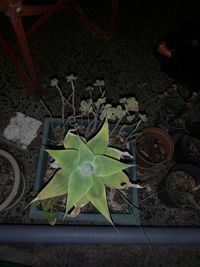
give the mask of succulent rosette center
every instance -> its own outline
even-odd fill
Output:
[[[87,163],[83,163],[80,168],[83,175],[87,175],[92,176],[94,174],[94,170],[92,165],[90,163],[86,162]]]

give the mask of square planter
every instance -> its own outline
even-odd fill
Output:
[[[58,126],[62,124],[62,120],[59,118],[53,118],[53,120],[49,118],[45,118],[44,121],[43,132],[40,150],[38,160],[36,171],[36,176],[34,186],[34,191],[38,192],[44,187],[44,183],[43,179],[46,169],[48,165],[48,161],[49,159],[48,154],[45,150],[50,145],[50,141],[52,134],[52,123],[54,127]],[[102,214],[98,213],[80,213],[76,218],[67,217],[64,219],[64,223],[75,224],[98,225],[102,225],[109,224]],[[136,208],[129,208],[129,211],[126,213],[111,213],[111,215],[114,225],[139,225],[140,223],[139,210]],[[40,205],[34,206],[36,205],[31,205],[29,215],[30,219],[38,220],[40,221],[45,219],[43,211]],[[138,207],[138,193],[136,188],[129,188],[129,201]],[[129,177],[132,182],[136,181],[136,167],[134,166],[129,169]],[[133,156],[133,163],[135,163],[135,147],[132,142],[129,147],[130,152]],[[63,223],[63,218],[64,212],[57,212],[57,222]],[[131,128],[127,128],[126,132],[130,133],[132,129]]]

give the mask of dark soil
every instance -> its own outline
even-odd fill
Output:
[[[162,141],[152,137],[148,136],[144,136],[138,140],[137,145],[137,151],[140,155],[143,158],[147,161],[153,163],[160,163],[166,160],[166,152],[162,143]]]
[[[12,166],[9,162],[8,160],[1,156],[0,157],[0,204],[2,204],[6,199],[9,195],[12,189],[14,182],[14,174]]]
[[[197,184],[194,178],[187,173],[183,171],[175,171],[174,173],[173,171],[169,177],[168,184],[168,191],[170,196],[175,204],[180,207],[195,208],[196,208],[200,209],[200,197],[199,190],[197,186]]]
[[[191,137],[191,136],[186,135],[183,137],[183,141],[185,144],[187,148],[188,146],[188,151],[190,155],[190,156],[194,156],[195,158],[195,156],[200,157],[200,140],[196,138]]]

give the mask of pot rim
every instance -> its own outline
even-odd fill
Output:
[[[1,156],[8,160],[9,162],[12,166],[14,173],[14,183],[11,191],[6,199],[0,205],[0,211],[2,211],[9,207],[10,203],[11,204],[18,192],[20,184],[20,177],[21,179],[19,166],[18,164],[14,157],[9,153],[6,151],[2,149],[0,149],[0,156]]]
[[[169,192],[170,192],[169,187],[170,181],[170,177],[173,173],[178,172],[178,171],[187,173],[195,182],[197,187],[199,185],[200,181],[199,172],[200,174],[200,168],[192,164],[187,163],[183,163],[181,164],[175,165],[170,171],[167,175],[166,178],[166,184],[167,190],[169,197],[171,200],[175,205],[177,207],[181,208],[182,206],[177,204],[171,196]]]

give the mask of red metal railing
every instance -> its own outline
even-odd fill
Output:
[[[81,20],[90,30],[94,34],[99,38],[107,39],[111,37],[116,27],[117,14],[118,10],[118,0],[111,0],[111,9],[110,22],[106,30],[102,30],[95,25],[92,20],[81,8],[76,2],[75,0],[59,0],[55,2],[57,3],[46,5],[26,5],[22,3],[25,1],[17,0],[0,0],[0,11],[4,12],[9,18],[15,32],[17,42],[10,47],[8,43],[0,31],[0,44],[3,48],[7,56],[11,62],[14,66],[17,74],[22,79],[26,86],[32,90],[37,96],[42,96],[42,89],[38,77],[31,52],[28,42],[28,37],[39,28],[53,15],[58,12],[72,10],[79,16]],[[25,32],[22,20],[22,16],[33,16],[36,15],[41,15],[41,17]],[[16,56],[16,52],[18,47],[20,48],[23,59],[26,66],[26,71],[22,68]]]

